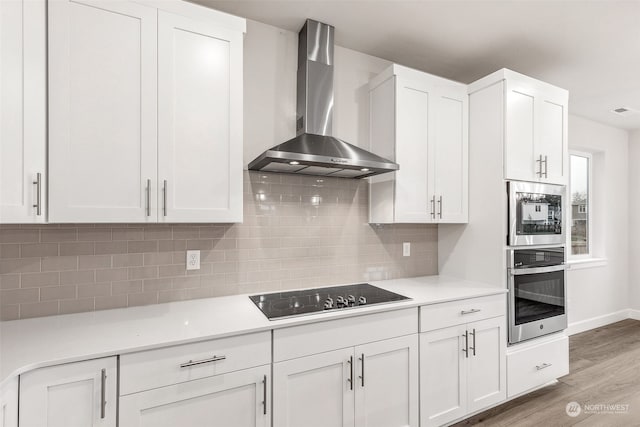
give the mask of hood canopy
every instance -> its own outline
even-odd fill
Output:
[[[264,152],[249,164],[249,169],[253,170],[351,178],[361,178],[399,170],[398,164],[334,137],[331,135],[334,98],[333,93],[333,49],[334,30],[332,26],[308,19],[299,34],[297,92],[297,136]]]

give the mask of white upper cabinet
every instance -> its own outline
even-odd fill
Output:
[[[159,99],[158,117],[159,121],[158,150],[159,178],[161,189],[159,193],[159,220],[166,222],[242,222],[242,66],[242,33],[217,27],[205,22],[160,11],[158,18],[158,37],[159,55],[158,59]]]
[[[155,197],[149,197],[156,189],[156,128],[157,64],[156,29],[157,13],[154,8],[127,1],[109,1],[103,2],[62,0],[49,3],[49,116],[50,222],[153,222],[156,218]]]
[[[395,160],[400,166],[399,171],[370,178],[370,223],[435,223],[442,222],[463,223],[468,220],[468,115],[467,86],[462,84],[394,64],[370,82],[370,127],[371,149],[374,153]]]
[[[441,86],[435,91],[436,96],[433,114],[434,118],[434,137],[430,159],[429,167],[433,167],[434,178],[432,181],[434,185],[430,193],[435,198],[436,216],[437,221],[441,223],[466,223],[468,219],[468,98],[466,84],[457,86]]]
[[[46,189],[47,184],[46,161],[46,4],[44,0],[1,0],[0,5],[0,223],[40,223],[46,220]]]
[[[50,222],[225,222],[242,221],[242,38],[245,20],[182,2],[59,0],[49,4],[49,106]]]
[[[568,92],[562,89],[509,70],[503,69],[471,84],[469,88],[469,94],[496,84],[504,84],[504,179],[546,182],[556,184],[566,184],[568,179],[568,141],[567,137],[568,113]]]

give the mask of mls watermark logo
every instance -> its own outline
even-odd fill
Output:
[[[578,417],[581,413],[588,414],[627,414],[629,411],[629,404],[613,403],[601,404],[603,403],[585,404],[582,405],[577,402],[573,401],[567,404],[565,409],[568,416],[573,417]]]
[[[565,409],[568,416],[572,417],[576,417],[579,416],[582,411],[582,408],[580,404],[574,401],[572,401],[567,404]]]

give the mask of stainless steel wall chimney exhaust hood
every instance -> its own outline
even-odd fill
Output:
[[[351,178],[361,178],[399,170],[398,164],[353,145],[332,136],[333,92],[333,75],[334,27],[308,19],[299,33],[297,85],[297,136],[264,152],[249,164],[249,170],[255,170]]]

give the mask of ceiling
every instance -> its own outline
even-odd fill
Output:
[[[527,1],[449,0],[437,1],[369,0],[349,1],[191,0],[209,7],[296,32],[301,28],[305,18],[311,18],[336,26],[336,45],[362,52],[458,81],[469,83],[500,68],[505,67],[570,90],[570,113],[578,115],[624,129],[640,129],[640,1],[532,0]],[[639,113],[624,117],[610,111],[619,107],[635,109]]]

